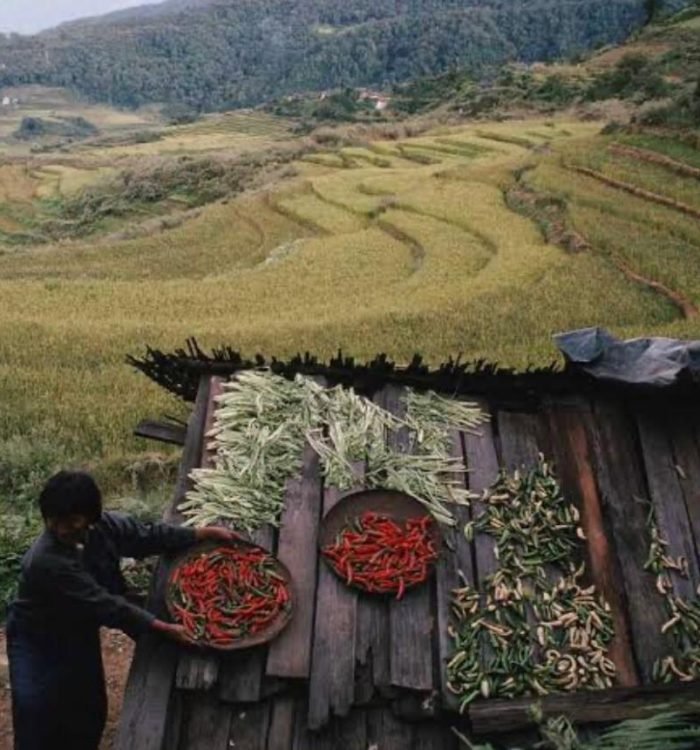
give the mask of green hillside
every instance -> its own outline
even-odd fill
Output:
[[[418,349],[434,362],[455,354],[520,366],[549,363],[557,356],[549,338],[554,331],[601,323],[622,335],[654,333],[698,337],[700,324],[692,309],[700,304],[700,192],[697,186],[698,151],[665,138],[642,135],[602,136],[600,124],[556,119],[441,127],[401,141],[379,138],[321,153],[312,151],[286,168],[287,176],[253,192],[209,204],[170,229],[144,219],[139,232],[128,217],[132,239],[118,232],[119,221],[88,239],[52,245],[10,245],[22,215],[5,216],[6,249],[1,257],[0,380],[3,395],[2,434],[58,442],[76,457],[122,468],[135,460],[141,447],[128,434],[139,419],[178,409],[163,393],[124,366],[123,357],[148,343],[172,347],[195,333],[205,345],[232,343],[246,351],[285,355],[308,349],[327,356],[339,348],[361,357],[384,350],[405,361]],[[39,210],[41,190],[56,189],[55,168],[28,163],[0,167],[6,206]],[[201,139],[213,137],[213,123],[202,127]],[[639,187],[645,194],[634,195],[623,185]],[[672,153],[673,163],[654,156]],[[62,167],[74,179],[68,159]]]
[[[621,41],[669,3],[644,0],[401,0],[354,0],[348,3],[335,0],[219,0],[186,10],[179,2],[154,10],[131,11],[100,21],[72,24],[32,37],[0,38],[0,86],[28,84],[66,86],[93,100],[130,107],[152,102],[183,102],[200,109],[219,109],[256,104],[276,96],[310,90],[330,89],[347,85],[383,85],[462,66],[479,75],[509,60],[552,60]]]
[[[417,80],[393,92],[392,105],[383,117],[332,127],[301,98],[301,111],[249,109],[208,115],[175,126],[153,106],[128,111],[86,102],[65,89],[30,85],[3,90],[13,103],[0,110],[0,507],[6,526],[0,533],[0,600],[17,560],[38,484],[57,466],[77,463],[94,469],[108,493],[146,497],[173,476],[173,455],[131,437],[140,419],[184,414],[184,407],[124,364],[127,353],[143,353],[146,343],[170,349],[194,334],[204,347],[230,344],[246,353],[285,356],[308,350],[326,358],[339,350],[363,359],[382,351],[405,363],[419,350],[431,364],[456,355],[519,367],[548,364],[557,358],[553,332],[601,324],[620,336],[657,335],[700,339],[700,12],[695,8],[635,35],[624,47],[609,47],[585,61],[507,67],[494,80],[478,83],[465,71]],[[27,119],[43,126],[28,139]],[[341,91],[342,103],[357,99]]]

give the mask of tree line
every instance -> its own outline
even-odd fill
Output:
[[[67,87],[90,99],[131,108],[153,102],[182,103],[201,111],[249,106],[294,92],[336,89],[345,86],[387,86],[416,77],[436,74],[452,68],[466,68],[478,75],[509,60],[534,61],[567,56],[621,40],[648,20],[648,0],[295,0],[236,0],[156,18],[129,16],[127,20],[69,26],[32,37],[14,36],[0,40],[0,86],[34,83]]]

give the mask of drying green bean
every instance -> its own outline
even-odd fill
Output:
[[[301,473],[304,444],[308,443],[318,455],[325,482],[344,491],[355,484],[354,464],[361,462],[367,465],[366,485],[400,490],[417,498],[442,524],[454,524],[450,504],[469,502],[464,480],[464,463],[450,456],[450,429],[472,430],[489,418],[472,404],[443,398],[431,393],[419,394],[407,390],[405,418],[400,419],[369,400],[342,386],[326,389],[311,379],[298,375],[291,381],[266,371],[244,371],[224,386],[224,393],[218,397],[214,429],[206,436],[215,452],[213,468],[197,469],[192,473],[194,487],[180,506],[188,525],[199,526],[222,519],[241,530],[251,531],[266,523],[277,524],[282,513],[286,480]],[[387,447],[387,434],[401,430],[408,432],[408,449],[402,453]]]

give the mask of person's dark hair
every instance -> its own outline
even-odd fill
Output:
[[[102,499],[100,490],[92,477],[88,473],[69,471],[61,471],[50,478],[45,485],[39,497],[39,506],[44,519],[59,519],[74,515],[83,515],[93,522],[97,521],[100,517],[102,512]]]

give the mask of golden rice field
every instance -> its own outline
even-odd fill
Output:
[[[402,361],[419,351],[435,364],[453,354],[511,365],[547,364],[557,357],[550,338],[556,331],[601,324],[623,336],[658,334],[700,338],[699,318],[685,319],[669,298],[629,279],[620,268],[621,260],[639,274],[664,284],[700,307],[700,225],[695,218],[579,173],[577,166],[699,208],[699,181],[654,163],[615,154],[599,123],[527,121],[443,128],[403,141],[379,141],[311,155],[294,165],[296,177],[234,199],[206,206],[176,228],[125,241],[101,237],[49,246],[0,248],[0,439],[13,434],[55,436],[78,458],[121,465],[147,447],[129,435],[139,419],[180,412],[182,407],[123,363],[126,353],[141,353],[147,344],[173,348],[194,335],[205,345],[231,344],[246,353],[284,356],[307,350],[326,357],[339,349],[362,358],[384,351]],[[208,118],[146,145],[161,156],[180,149],[191,152],[251,148],[290,137],[284,124],[250,114]],[[122,148],[97,146],[82,155],[96,160],[93,171],[41,162],[40,169],[15,164],[0,166],[0,199],[28,210],[42,191],[74,191],[108,173],[107,151],[120,158]],[[586,237],[591,248],[575,254],[547,241],[535,220],[510,208],[506,197],[523,168],[521,189],[560,198],[566,203],[565,222]],[[672,147],[675,158],[691,165],[698,153],[650,139],[639,145],[659,153]]]

